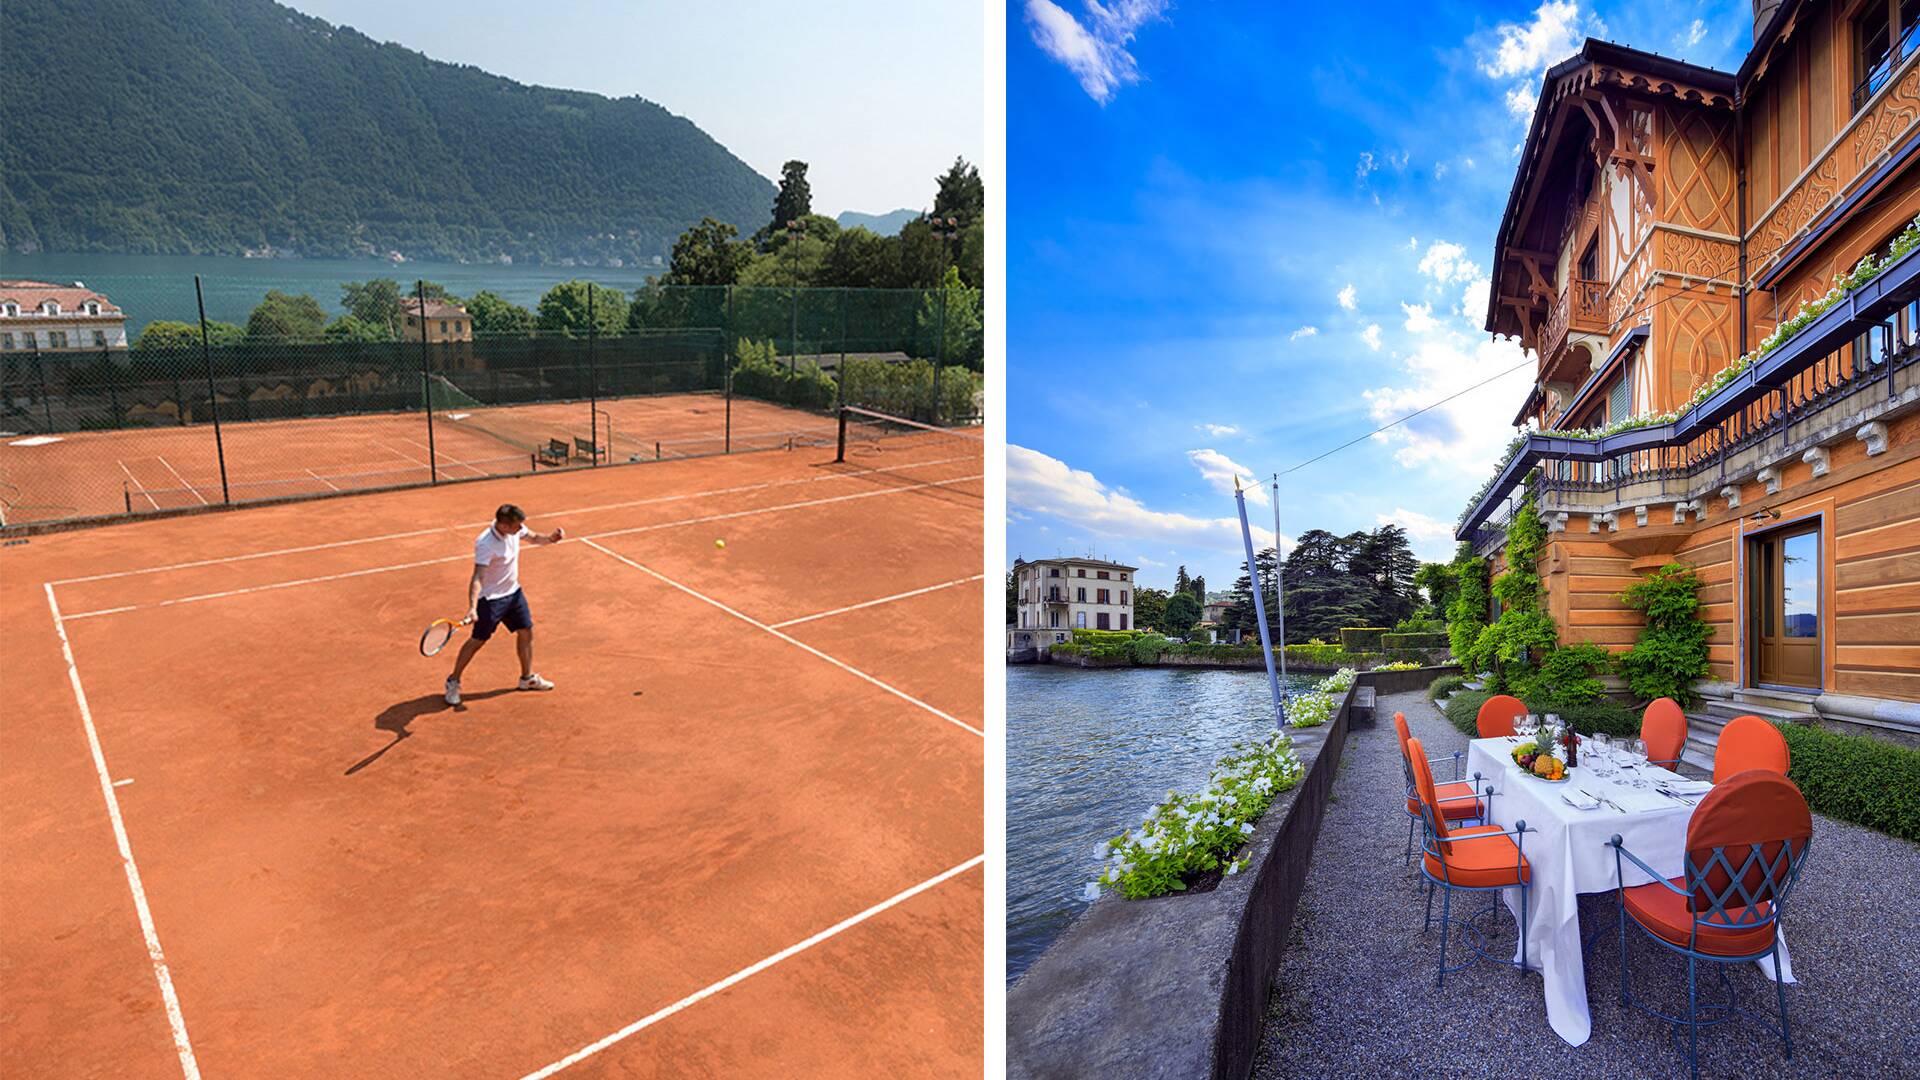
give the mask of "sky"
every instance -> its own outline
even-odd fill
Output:
[[[1406,424],[1282,477],[1279,502],[1282,542],[1315,527],[1341,534],[1398,522],[1425,560],[1451,558],[1453,521],[1499,460],[1532,377],[1527,355],[1483,330],[1493,243],[1543,73],[1591,36],[1732,71],[1752,43],[1749,0],[1425,4],[1399,18],[1372,4],[1167,3],[1163,0],[1012,0],[1008,7],[1008,558],[1089,553],[1139,565],[1142,584],[1165,588],[1181,564],[1223,590],[1239,575],[1243,556],[1232,491],[1235,475],[1262,480],[1490,377],[1495,380]],[[1257,546],[1273,543],[1274,504],[1262,486],[1247,498]]]
[[[815,213],[931,208],[937,176],[959,155],[979,164],[984,146],[984,16],[979,0],[842,0],[821,6],[748,0],[667,3],[662,0],[420,0],[401,6],[386,0],[290,0],[296,10],[424,53],[435,60],[469,64],[524,83],[645,98],[691,120],[762,175],[776,181],[785,160],[807,160]]]

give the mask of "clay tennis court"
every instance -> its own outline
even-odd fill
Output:
[[[0,550],[7,722],[0,726],[4,845],[0,1070],[9,1077],[978,1076],[983,1065],[981,442],[944,433],[856,441],[838,464],[831,445],[378,493],[49,534]],[[559,684],[553,693],[517,693],[511,641],[493,643],[466,672],[462,707],[440,698],[452,652],[424,659],[416,642],[431,618],[460,613],[474,538],[503,500],[524,505],[533,529],[566,528],[565,543],[524,552],[521,571],[536,624],[537,669]]]
[[[424,413],[387,413],[224,424],[218,451],[212,425],[143,427],[0,439],[0,522],[12,525],[163,510],[428,483],[436,474],[441,480],[522,474],[559,463],[543,460],[540,452],[558,439],[570,465],[591,464],[596,447],[602,462],[621,463],[826,443],[834,439],[835,423],[830,417],[715,391],[607,399],[593,409],[587,401],[435,408],[431,434]],[[223,493],[219,449],[224,451],[228,481]]]

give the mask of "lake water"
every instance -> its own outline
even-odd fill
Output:
[[[664,267],[618,268],[410,262],[396,264],[378,260],[292,259],[250,259],[241,257],[92,254],[0,254],[0,277],[67,283],[77,281],[108,296],[126,314],[129,339],[154,320],[196,321],[197,315],[193,276],[201,274],[208,319],[242,324],[269,289],[312,296],[331,313],[340,313],[340,285],[380,277],[394,278],[406,289],[418,278],[439,283],[461,298],[486,289],[530,309],[553,284],[580,277],[629,293],[663,271]]]
[[[1015,981],[1088,905],[1080,892],[1097,871],[1096,845],[1137,825],[1149,807],[1163,800],[1168,789],[1193,790],[1204,784],[1211,764],[1233,744],[1272,731],[1273,719],[1270,691],[1263,671],[1138,668],[1091,670],[1049,664],[1007,667],[1007,983]],[[1292,678],[1296,688],[1311,688],[1322,676]]]

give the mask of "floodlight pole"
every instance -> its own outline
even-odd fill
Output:
[[[423,279],[416,279],[416,297],[421,335],[420,340],[422,371],[423,402],[427,425],[429,457],[430,483],[437,485],[437,453],[433,420],[431,355],[428,340],[426,299]]]
[[[1236,475],[1235,480],[1235,497],[1242,533],[1259,634],[1263,649],[1273,702],[1276,728],[1285,728],[1284,702],[1281,694],[1264,607],[1263,590],[1259,579],[1245,503],[1244,493]]]

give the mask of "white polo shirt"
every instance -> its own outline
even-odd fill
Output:
[[[532,533],[523,525],[515,532],[503,538],[491,525],[476,538],[474,561],[481,569],[481,598],[489,601],[509,596],[520,588],[517,571],[521,538]]]

